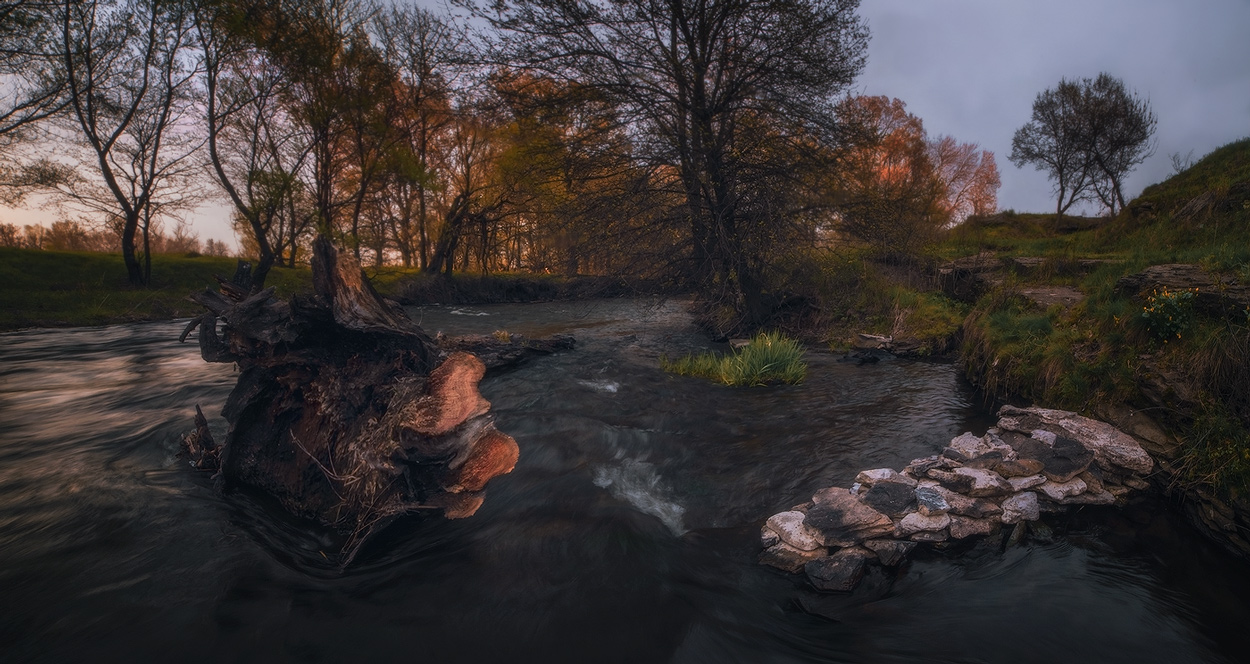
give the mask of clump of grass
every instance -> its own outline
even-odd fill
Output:
[[[807,366],[801,359],[803,351],[798,342],[775,333],[759,333],[748,345],[737,351],[726,355],[711,353],[688,355],[673,361],[661,357],[661,369],[679,375],[703,377],[732,386],[757,386],[773,384],[797,384],[805,378]]]
[[[511,337],[510,333],[505,330],[499,329],[501,330],[495,330],[491,335],[494,339],[502,343],[511,343]]]

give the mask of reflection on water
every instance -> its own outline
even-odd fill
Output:
[[[374,661],[870,662],[1239,661],[1250,644],[1247,568],[1210,547],[1160,504],[1123,511],[1091,509],[1049,520],[1057,536],[1004,551],[989,543],[920,555],[896,574],[877,569],[853,595],[818,594],[797,578],[754,564],[762,518],[805,499],[816,488],[848,481],[862,467],[899,467],[913,457],[933,453],[958,432],[985,429],[988,415],[950,365],[887,360],[861,367],[821,352],[809,353],[810,377],[804,385],[742,390],[660,373],[657,358],[708,348],[676,302],[608,301],[412,310],[429,332],[574,333],[578,347],[483,382],[500,428],[517,438],[523,452],[515,472],[491,482],[484,508],[472,519],[451,522],[417,516],[398,522],[365,550],[355,567],[340,573],[321,556],[331,540],[286,516],[262,496],[214,494],[207,479],[184,469],[176,459],[177,442],[198,402],[223,436],[220,408],[235,378],[232,366],[203,364],[194,345],[177,345],[178,323],[0,334],[0,659],[22,661],[148,659],[204,661]]]

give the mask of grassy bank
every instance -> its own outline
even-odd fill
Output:
[[[30,327],[82,326],[146,320],[163,320],[200,314],[203,308],[186,298],[190,293],[216,284],[214,274],[233,275],[237,259],[205,256],[153,255],[152,285],[144,290],[129,287],[121,254],[48,251],[0,248],[0,331]],[[309,270],[276,268],[269,273],[268,284],[285,293],[311,286]]]
[[[1250,139],[1219,148],[1184,172],[1147,189],[1122,213],[1105,223],[1071,233],[1054,232],[1052,218],[1031,215],[1014,227],[998,219],[960,229],[940,249],[949,257],[991,250],[999,260],[1020,255],[1045,259],[1035,270],[1009,271],[1002,284],[979,298],[965,322],[961,356],[968,376],[998,396],[1021,396],[1040,404],[1090,413],[1121,405],[1147,412],[1183,442],[1177,462],[1180,482],[1215,487],[1226,495],[1250,491],[1250,312],[1231,310],[1212,312],[1195,307],[1192,293],[1161,291],[1141,297],[1116,290],[1116,280],[1154,265],[1181,263],[1198,265],[1213,282],[1250,286]],[[1028,296],[1029,291],[1060,286],[1076,288],[1084,297],[1073,306],[1040,306]],[[1064,269],[1085,262],[1086,269]]]

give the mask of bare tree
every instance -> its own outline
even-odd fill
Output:
[[[196,20],[203,63],[203,99],[209,161],[214,175],[242,223],[240,233],[255,250],[258,260],[252,275],[253,290],[263,289],[269,270],[285,256],[289,265],[294,265],[300,239],[312,226],[313,214],[303,203],[301,173],[308,165],[311,142],[299,123],[292,120],[286,99],[291,82],[263,51],[232,25],[238,25],[239,16],[232,5],[205,4],[197,9]]]
[[[858,0],[500,0],[479,11],[500,31],[491,60],[566,82],[574,82],[601,91],[620,109],[621,119],[633,130],[635,156],[665,174],[674,173],[675,199],[681,202],[668,217],[673,231],[684,235],[690,261],[687,276],[707,293],[737,308],[747,326],[759,324],[770,310],[759,242],[803,215],[809,201],[798,192],[805,172],[825,154],[821,148],[837,140],[836,100],[863,67],[868,33],[855,14]],[[792,188],[792,197],[775,197],[770,193]]]
[[[58,58],[58,11],[62,3],[54,0],[0,0],[0,91],[0,149],[9,144],[32,125],[60,111],[65,106],[65,76]]]
[[[162,213],[189,206],[198,194],[185,184],[194,177],[191,156],[200,145],[189,118],[190,90],[198,66],[186,57],[193,27],[186,3],[170,0],[66,0],[61,17],[61,56],[68,86],[70,116],[66,126],[88,155],[80,165],[102,181],[102,188],[80,176],[57,188],[61,195],[86,206],[106,209],[121,225],[121,247],[130,282],[138,287],[150,283],[150,233],[155,219]],[[143,235],[142,264],[135,240],[141,231]]]

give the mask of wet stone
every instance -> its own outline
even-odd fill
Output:
[[[951,520],[949,527],[950,538],[961,539],[974,536],[986,536],[994,532],[1002,522],[990,519],[974,519],[966,517],[954,516]]]
[[[996,517],[1002,513],[1002,509],[992,501],[981,498],[973,498],[953,492],[943,487],[935,487],[950,506],[949,513],[974,518],[985,518]]]
[[[943,487],[956,493],[966,494],[972,489],[975,484],[975,479],[969,476],[958,474],[954,472],[935,468],[927,471],[927,477],[937,481]]]
[[[803,569],[804,565],[809,562],[827,555],[828,550],[823,548],[812,551],[803,551],[790,546],[783,542],[779,542],[761,552],[758,562],[791,573],[796,573]]]
[[[864,549],[855,547],[840,550],[830,555],[806,563],[803,568],[810,582],[819,590],[839,592],[848,592],[854,589],[863,576],[867,559],[875,554]]]
[[[805,551],[812,551],[822,547],[817,534],[807,527],[804,523],[805,516],[802,512],[794,511],[788,511],[776,514],[769,518],[765,525],[766,530],[771,530],[784,542],[794,548]]]
[[[890,567],[899,565],[916,546],[916,543],[889,539],[874,539],[864,541],[863,546],[876,554],[881,564]]]
[[[817,492],[813,497],[814,505],[808,512],[805,519],[806,526],[816,532],[821,542],[827,546],[852,546],[864,540],[888,535],[893,532],[893,525],[889,517],[863,503],[846,489],[831,487]]]
[[[1066,482],[1061,482],[1049,481],[1037,487],[1036,491],[1053,501],[1059,502],[1066,498],[1072,497],[1085,492],[1087,488],[1086,483],[1078,478],[1074,478]]]
[[[1027,491],[1015,495],[1003,501],[1001,519],[1004,524],[1015,524],[1024,521],[1037,521],[1040,517],[1040,509],[1037,495],[1031,491]]]
[[[944,542],[949,539],[949,533],[945,530],[939,531],[924,531],[918,532],[910,536],[910,540],[914,542],[918,542],[935,543]]]
[[[1005,478],[1009,479],[1019,477],[1027,477],[1040,474],[1044,468],[1044,464],[1040,461],[1033,459],[1020,458],[1013,460],[1005,460],[1000,463],[993,469]]]
[[[1044,467],[1043,473],[1052,481],[1062,483],[1070,480],[1085,471],[1093,460],[1093,454],[1077,441],[1068,437],[1057,436],[1049,458],[1043,459]]]
[[[871,487],[882,482],[891,482],[907,484],[913,487],[916,485],[916,480],[891,469],[887,468],[865,470],[857,474],[854,481],[867,487]]]
[[[940,491],[931,486],[921,486],[914,490],[914,494],[918,507],[919,513],[926,516],[935,516],[948,512],[951,506]]]
[[[1048,481],[1044,475],[1039,474],[1027,477],[1013,477],[1006,479],[1013,491],[1015,493],[1039,486]]]
[[[915,502],[915,489],[911,486],[902,482],[882,481],[873,485],[872,488],[860,495],[860,499],[867,505],[880,512],[891,516],[904,514]]]
[[[942,530],[949,526],[951,519],[950,515],[944,514],[933,516],[926,516],[917,512],[908,515],[899,521],[895,528],[896,537],[908,537],[919,532],[930,532]]]
[[[942,458],[938,455],[934,455],[929,457],[914,459],[903,469],[903,473],[908,476],[920,480],[928,475],[925,474],[930,470],[936,468],[941,468],[943,464]]]
[[[955,469],[952,473],[965,477],[971,478],[972,484],[968,491],[959,492],[974,498],[1008,495],[1012,493],[1011,486],[999,475],[992,471],[968,467]]]
[[[1105,490],[1095,491],[1090,490],[1080,494],[1067,497],[1057,501],[1062,505],[1113,505],[1116,501],[1116,496],[1110,492]]]

